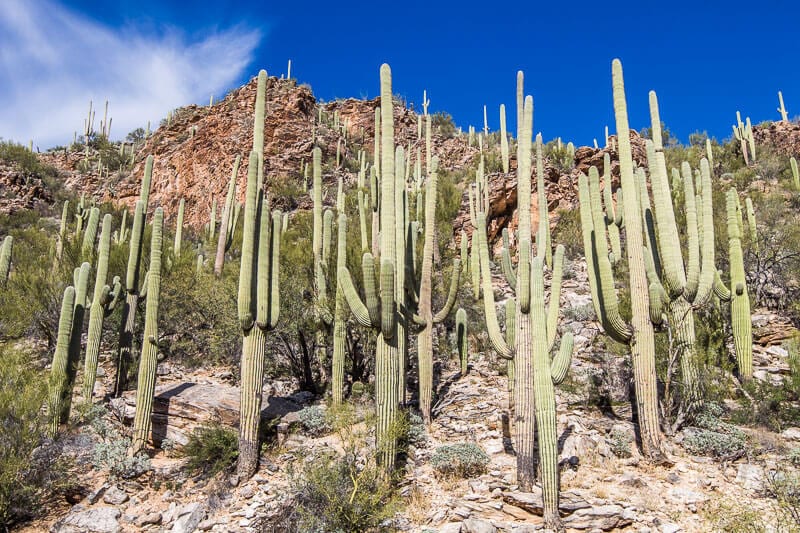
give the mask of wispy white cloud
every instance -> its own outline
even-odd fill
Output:
[[[141,31],[135,27],[112,28],[49,0],[4,0],[0,12],[0,137],[26,143],[29,139],[42,148],[71,142],[74,130],[81,134],[90,99],[98,110],[95,125],[101,120],[103,102],[109,99],[109,116],[113,117],[111,136],[118,139],[136,127],[144,127],[148,119],[156,126],[169,110],[190,103],[208,102],[209,95],[231,88],[251,62],[261,38],[260,30],[240,26],[207,32],[201,39],[190,40],[177,28],[166,28],[157,33]]]

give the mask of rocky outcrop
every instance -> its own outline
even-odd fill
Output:
[[[800,123],[794,122],[777,121],[758,125],[753,127],[753,134],[756,145],[756,151],[758,156],[758,145],[767,145],[771,147],[778,153],[786,157],[800,157]]]
[[[16,164],[0,161],[0,214],[11,214],[20,210],[28,210],[54,203],[52,192],[48,190],[42,179],[25,172]]]

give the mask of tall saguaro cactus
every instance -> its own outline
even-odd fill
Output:
[[[68,352],[72,330],[72,326],[75,297],[75,289],[72,285],[65,289],[62,300],[57,341],[49,381],[48,410],[49,426],[48,431],[49,435],[52,439],[57,435],[60,422],[68,369]]]
[[[91,307],[84,367],[83,398],[85,402],[91,402],[94,387],[96,379],[98,357],[104,319],[114,310],[122,290],[122,285],[118,276],[114,278],[112,286],[106,285],[110,247],[112,218],[110,214],[106,214],[103,219],[100,241],[98,249],[96,275]]]
[[[402,225],[403,215],[402,201],[404,197],[401,172],[395,173],[395,158],[391,79],[391,69],[386,63],[380,69],[381,87],[380,110],[380,206],[378,210],[380,225],[380,270],[376,272],[373,254],[365,251],[362,258],[362,270],[364,282],[365,302],[361,300],[353,284],[349,269],[343,268],[338,270],[337,277],[349,307],[357,321],[364,326],[376,330],[376,432],[379,462],[388,474],[394,470],[397,453],[397,425],[399,421],[399,409],[403,394],[402,377],[405,342],[405,310],[400,308],[406,287],[402,283],[401,274],[404,268],[405,229]]]
[[[333,323],[333,338],[332,375],[332,400],[334,405],[340,405],[343,400],[344,378],[344,369],[346,333],[347,303],[341,288],[337,282]],[[337,269],[346,268],[346,252],[347,218],[344,208],[344,198],[342,192],[342,178],[339,182],[339,194],[337,200],[338,221],[337,230],[337,254],[336,261]]]
[[[508,137],[506,127],[506,113],[505,104],[500,104],[500,131],[501,153],[503,170],[504,174],[509,172],[509,152]]]
[[[585,254],[591,277],[596,280],[590,285],[602,325],[607,334],[619,342],[629,344],[631,348],[636,392],[636,403],[642,447],[645,456],[653,460],[662,460],[661,437],[658,415],[658,404],[656,382],[654,333],[650,315],[649,286],[646,272],[641,207],[633,170],[628,121],[621,62],[616,58],[612,64],[614,108],[617,125],[617,138],[623,198],[623,217],[625,224],[632,316],[631,323],[626,323],[620,314],[606,238],[605,223],[600,205],[599,178],[596,168],[590,167],[590,180],[584,175],[579,176],[579,191],[584,242],[588,244]]]
[[[153,221],[150,251],[150,261],[147,279],[148,284],[145,317],[145,327],[143,335],[141,356],[139,364],[133,437],[132,445],[132,454],[137,454],[144,450],[152,425],[152,408],[156,376],[158,348],[158,309],[160,301],[161,267],[163,238],[162,234],[163,220],[163,211],[160,207],[155,210]]]
[[[261,409],[266,341],[266,332],[278,324],[280,304],[279,283],[280,274],[279,267],[282,216],[279,210],[270,214],[265,195],[258,181],[259,154],[253,150],[249,158],[244,216],[244,225],[238,296],[238,314],[243,333],[243,343],[241,367],[239,449],[237,471],[240,478],[247,479],[253,475],[258,467],[260,414]]]
[[[480,267],[487,327],[491,343],[500,356],[513,361],[514,444],[517,457],[517,479],[523,490],[531,490],[536,474],[534,428],[538,426],[539,463],[541,467],[545,528],[560,528],[558,505],[559,501],[555,399],[553,386],[563,379],[569,367],[573,345],[571,332],[564,335],[558,354],[551,359],[550,353],[555,345],[564,250],[563,246],[558,246],[554,258],[549,308],[545,306],[543,266],[546,255],[547,233],[541,228],[549,223],[544,193],[537,195],[539,222],[537,256],[532,257],[531,198],[531,155],[533,100],[529,95],[524,101],[518,149],[517,188],[519,225],[518,230],[518,266],[515,274],[510,266],[503,270],[508,275],[516,275],[514,282],[516,303],[507,307],[507,325],[515,328],[514,334],[503,335],[498,322],[489,267],[489,251],[486,227],[486,214],[479,209],[477,215],[477,232],[479,240]]]
[[[442,309],[435,315],[432,310],[432,278],[435,235],[437,192],[437,176],[438,158],[433,158],[425,189],[425,214],[424,239],[418,309],[419,317],[426,323],[417,335],[418,344],[419,404],[423,419],[427,425],[431,420],[431,411],[433,380],[433,325],[443,322],[449,314],[456,300],[461,267],[461,259],[455,259],[447,299]]]
[[[467,326],[467,316],[466,312],[463,308],[459,308],[456,313],[456,341],[459,357],[461,372],[461,377],[466,376],[468,369],[469,346]]]
[[[726,194],[727,227],[729,250],[730,288],[725,287],[718,274],[715,278],[714,285],[715,294],[723,300],[730,302],[731,322],[739,376],[742,381],[749,381],[753,374],[752,345],[752,326],[750,310],[750,304],[746,281],[741,240],[742,236],[742,217],[739,207],[738,195],[735,188],[730,188]]]
[[[140,193],[140,198],[136,203],[133,225],[131,230],[125,287],[126,293],[126,300],[122,310],[117,361],[117,371],[114,394],[119,398],[128,386],[129,374],[134,346],[135,318],[140,296],[140,272],[142,257],[145,222],[149,197],[153,165],[153,156],[148,156],[146,160],[144,176]]]

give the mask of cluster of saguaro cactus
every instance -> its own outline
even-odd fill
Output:
[[[142,258],[145,222],[149,197],[153,166],[153,156],[147,156],[139,201],[136,202],[133,225],[131,229],[125,288],[127,294],[122,309],[116,366],[115,396],[120,396],[127,388],[134,344],[135,317],[139,300],[145,296],[147,291],[147,283],[140,287],[140,274]]]
[[[234,234],[240,211],[240,205],[236,200],[236,191],[237,177],[241,158],[237,155],[234,162],[223,209],[217,246],[214,269],[215,275],[221,276],[224,265],[225,253],[229,250],[232,243]]]
[[[573,345],[571,332],[563,336],[560,349],[554,358],[550,355],[557,339],[557,325],[564,247],[558,246],[552,264],[552,280],[549,307],[545,307],[544,286],[544,265],[547,254],[548,234],[544,228],[548,223],[547,207],[543,192],[542,166],[537,167],[539,222],[537,254],[532,258],[533,234],[531,230],[531,152],[533,99],[527,96],[520,114],[522,120],[517,151],[517,190],[519,221],[518,234],[518,265],[515,273],[510,264],[503,270],[512,278],[516,299],[515,303],[506,307],[507,325],[515,329],[514,334],[503,335],[498,322],[489,267],[489,251],[486,227],[486,214],[479,209],[476,215],[480,266],[487,326],[491,343],[500,356],[514,361],[513,367],[514,443],[517,456],[517,479],[523,490],[530,490],[536,475],[535,435],[538,435],[539,461],[543,494],[545,527],[557,529],[560,523],[558,508],[559,493],[558,480],[556,418],[554,388],[565,376],[569,367]]]
[[[654,333],[650,312],[649,288],[645,263],[645,242],[643,236],[641,196],[638,192],[633,170],[628,121],[621,62],[615,58],[612,64],[614,107],[617,126],[617,138],[623,199],[622,203],[625,226],[632,316],[631,323],[626,323],[620,313],[611,262],[609,258],[606,233],[606,224],[600,205],[599,176],[596,167],[589,168],[589,178],[582,174],[579,178],[580,211],[584,238],[585,254],[589,269],[590,285],[595,308],[604,329],[613,339],[631,345],[637,409],[642,447],[645,456],[657,460],[662,458],[660,426],[658,419],[658,402],[656,384]]]
[[[261,173],[263,157],[263,119],[267,73],[262,70],[258,74],[256,108],[256,119],[253,149],[250,154],[248,166],[241,261],[238,294],[238,315],[243,334],[243,346],[241,364],[239,448],[237,471],[239,476],[246,479],[254,474],[258,466],[259,450],[259,434],[266,342],[266,331],[275,327],[279,319],[280,301],[279,285],[280,277],[280,243],[283,218],[280,211],[270,212],[266,194],[262,187]]]
[[[0,287],[4,287],[8,279],[12,262],[13,242],[13,236],[7,235],[4,239],[2,245],[0,245]]]
[[[362,258],[362,269],[365,297],[363,302],[353,284],[349,270],[345,267],[338,270],[337,279],[350,309],[359,324],[376,330],[376,431],[379,462],[388,473],[394,469],[397,452],[397,432],[400,408],[404,395],[404,373],[407,327],[410,317],[404,303],[406,295],[405,276],[405,257],[406,227],[404,223],[404,210],[405,191],[401,173],[395,171],[403,166],[396,165],[390,67],[384,63],[380,70],[381,85],[380,112],[380,147],[376,146],[376,162],[379,166],[377,173],[380,183],[380,193],[377,211],[380,224],[379,269],[376,269],[373,254],[365,251]],[[402,162],[402,148],[397,148],[398,159]]]
[[[163,211],[160,207],[155,210],[152,226],[149,268],[147,278],[147,295],[145,315],[145,326],[142,340],[141,355],[139,363],[136,400],[136,409],[132,445],[132,453],[136,454],[142,451],[146,444],[152,424],[152,408],[155,385],[158,349],[158,310],[160,298],[162,248],[163,240],[162,232],[163,220]]]
[[[111,287],[106,283],[110,250],[112,215],[106,214],[103,219],[101,234],[98,249],[94,289],[90,311],[89,325],[84,366],[83,397],[85,402],[91,402],[96,376],[103,321],[115,308],[122,291],[122,285],[119,277],[115,275]]]
[[[81,342],[81,336],[86,305],[88,280],[91,268],[88,262],[84,262],[81,266],[76,268],[74,272],[74,286],[68,287],[65,291],[61,311],[56,349],[52,365],[49,386],[49,403],[50,435],[55,437],[60,423],[68,421],[71,406],[72,392],[80,356]]]
[[[653,138],[646,143],[653,204],[651,209],[644,170],[637,170],[635,180],[638,187],[639,205],[647,243],[644,249],[650,295],[651,315],[655,323],[660,323],[663,310],[666,315],[675,340],[682,373],[682,407],[685,415],[692,415],[700,405],[701,391],[697,358],[694,311],[704,306],[711,297],[715,268],[713,212],[710,167],[706,158],[701,159],[699,178],[696,183],[689,163],[683,162],[680,172],[673,170],[673,184],[681,185],[686,228],[687,263],[685,265],[673,205],[673,199],[677,191],[671,191],[664,156],[657,96],[653,90],[649,95]]]
[[[756,160],[755,142],[750,118],[746,117],[744,124],[741,119],[741,115],[738,110],[736,113],[737,120],[737,124],[732,126],[735,139],[740,142],[741,149],[746,166],[748,165]]]
[[[750,304],[746,281],[741,240],[743,227],[742,216],[738,195],[735,188],[731,188],[726,195],[727,230],[728,238],[730,287],[726,287],[717,272],[714,281],[713,291],[721,300],[730,302],[731,324],[737,361],[737,365],[740,379],[744,381],[751,380],[753,373],[752,346],[752,327],[750,309]]]

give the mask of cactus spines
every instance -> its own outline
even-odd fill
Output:
[[[83,397],[84,401],[91,402],[96,376],[98,357],[104,318],[113,310],[121,292],[121,284],[117,276],[111,286],[106,285],[110,248],[112,216],[107,213],[103,219],[101,234],[98,249],[96,274],[90,314],[84,368]]]
[[[259,153],[252,151],[249,158],[244,216],[244,225],[238,296],[238,316],[243,332],[243,345],[241,367],[239,449],[237,472],[242,479],[249,479],[258,467],[260,414],[264,372],[264,358],[266,343],[265,331],[275,328],[279,315],[279,260],[282,214],[277,210],[270,215],[264,192],[260,189],[258,177]]]
[[[68,350],[71,336],[75,297],[75,289],[72,285],[65,289],[62,300],[57,341],[50,374],[48,400],[49,435],[52,439],[57,435],[68,377]]]
[[[160,296],[161,275],[163,210],[159,207],[155,211],[153,220],[150,251],[150,260],[147,280],[148,284],[145,317],[145,324],[142,342],[141,358],[139,363],[133,438],[131,446],[133,455],[140,453],[145,447],[152,425],[152,405],[155,388],[158,348],[158,311]]]
[[[185,202],[184,198],[181,198],[179,204],[174,240],[173,250],[173,254],[175,258],[180,257],[182,242],[183,219],[184,219]]]
[[[459,308],[456,313],[455,317],[456,321],[456,341],[459,358],[462,377],[467,375],[468,370],[468,353],[469,347],[467,325],[467,316],[466,312],[463,308]]]
[[[503,171],[506,175],[509,171],[509,148],[506,127],[506,115],[505,104],[500,104],[500,130],[501,152]]]
[[[13,243],[13,236],[7,235],[4,239],[2,244],[0,247],[0,287],[4,287],[8,279],[12,261]]]

